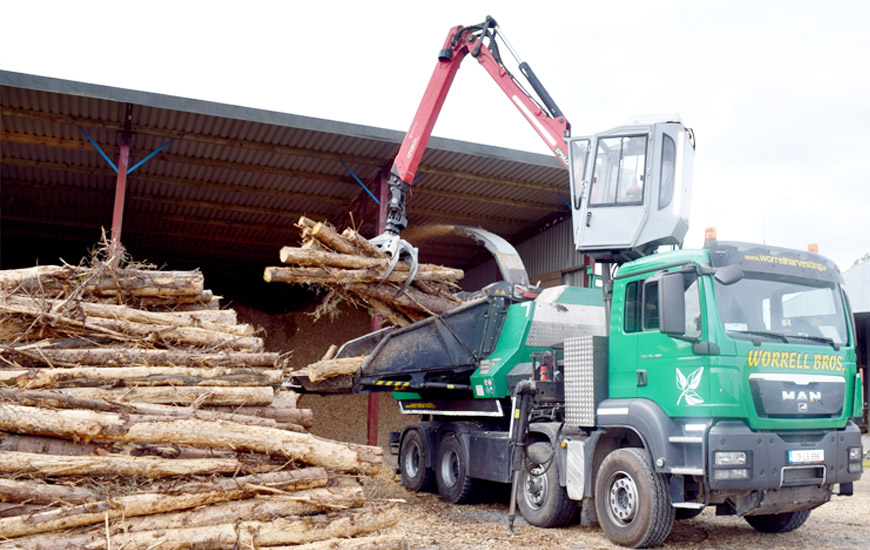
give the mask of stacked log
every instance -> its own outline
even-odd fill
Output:
[[[297,224],[302,233],[302,244],[297,247],[285,247],[280,250],[280,261],[290,267],[266,267],[263,278],[268,282],[280,282],[315,286],[329,291],[322,307],[326,311],[340,298],[356,304],[363,304],[390,324],[399,327],[451,310],[462,303],[454,294],[459,288],[456,283],[465,275],[461,270],[421,263],[411,285],[400,293],[402,287],[410,275],[410,265],[400,261],[393,272],[382,282],[390,263],[388,256],[351,228],[346,229],[341,233],[327,223],[317,222],[302,216]]]
[[[319,542],[380,530],[396,521],[389,503],[367,503],[358,477],[376,473],[382,462],[382,449],[322,439],[307,432],[313,421],[311,411],[296,408],[295,394],[282,390],[284,359],[277,354],[263,352],[263,342],[251,326],[237,322],[235,311],[219,309],[218,298],[204,288],[201,273],[115,268],[105,263],[88,267],[48,266],[0,272],[0,441],[0,548],[43,549],[78,548],[248,548]]]

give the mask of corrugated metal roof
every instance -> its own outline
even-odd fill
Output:
[[[94,244],[101,226],[110,226],[116,174],[86,138],[85,131],[116,163],[128,104],[131,108],[131,165],[173,138],[172,144],[128,176],[122,240],[135,258],[147,251],[154,260],[181,258],[205,267],[221,258],[259,267],[276,263],[278,249],[296,238],[292,225],[301,215],[328,220],[340,227],[361,223],[364,234],[374,234],[373,203],[366,213],[358,207],[371,201],[342,163],[372,189],[381,171],[389,167],[403,137],[400,132],[321,119],[10,72],[0,71],[0,178],[2,182],[2,267],[32,264],[34,258],[58,250],[74,250]],[[434,224],[478,225],[515,241],[569,213],[561,197],[568,194],[568,174],[553,157],[433,137],[425,153],[408,204],[410,226]],[[421,259],[466,268],[482,261],[487,255],[469,242],[422,248]]]

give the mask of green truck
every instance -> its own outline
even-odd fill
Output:
[[[694,517],[709,505],[719,514],[738,514],[760,532],[786,532],[800,527],[813,509],[837,494],[850,495],[862,472],[861,435],[852,418],[861,416],[863,397],[856,370],[855,331],[837,266],[817,254],[762,245],[709,241],[702,250],[681,250],[688,227],[695,139],[677,115],[631,119],[621,126],[589,137],[571,137],[569,123],[526,63],[521,62],[493,18],[481,24],[451,28],[419,108],[391,169],[389,209],[379,236],[371,240],[392,256],[391,270],[402,256],[409,258],[411,279],[416,270],[417,249],[398,236],[408,223],[404,203],[436,118],[462,59],[468,55],[490,74],[570,173],[570,207],[575,248],[602,265],[601,288],[560,287],[543,289],[531,284],[520,256],[504,239],[478,228],[459,229],[492,251],[503,278],[452,310],[401,328],[386,328],[344,344],[335,357],[367,356],[358,373],[328,383],[328,391],[391,392],[405,414],[420,415],[391,440],[404,486],[413,491],[436,490],[446,502],[471,502],[491,483],[512,484],[510,523],[517,507],[528,524],[545,527],[565,525],[579,513],[584,524],[599,523],[610,541],[629,547],[657,546],[669,535],[675,519]],[[510,51],[538,98],[534,99],[502,63],[500,51]]]
[[[835,264],[816,254],[767,246],[711,241],[701,250],[680,250],[652,255],[621,265],[613,278],[609,316],[600,289],[561,287],[539,290],[505,282],[497,283],[460,308],[400,329],[385,329],[346,344],[339,355],[370,355],[353,381],[355,392],[392,390],[404,413],[420,415],[420,420],[406,425],[393,441],[403,485],[412,491],[435,490],[449,503],[473,502],[489,484],[516,481],[516,501],[523,518],[532,525],[551,527],[567,524],[581,511],[584,523],[598,522],[612,542],[631,547],[655,546],[665,540],[675,519],[691,518],[710,505],[721,515],[737,514],[761,532],[786,532],[803,525],[811,510],[837,495],[850,495],[862,472],[860,431],[850,419],[861,416],[862,394],[856,371],[852,319]]]

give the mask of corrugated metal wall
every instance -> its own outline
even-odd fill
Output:
[[[569,218],[550,227],[516,246],[528,272],[531,283],[534,284],[542,275],[557,271],[566,271],[583,265],[583,256],[574,249],[571,219]],[[491,259],[467,271],[462,283],[463,289],[471,291],[477,290],[490,283],[501,279],[494,259]],[[584,271],[580,270],[576,272],[565,274],[562,281],[566,284],[581,285]]]
[[[849,269],[843,273],[844,280],[847,294],[854,312],[870,312],[870,261],[866,261]]]

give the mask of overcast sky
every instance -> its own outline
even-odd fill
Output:
[[[492,14],[522,58],[530,64],[572,124],[574,136],[613,128],[636,114],[679,113],[697,138],[692,213],[686,247],[701,246],[705,227],[716,226],[720,239],[753,241],[804,249],[813,242],[844,270],[870,249],[870,153],[861,138],[870,121],[870,1],[549,1],[465,1],[179,2],[2,2],[0,14],[4,22],[0,45],[1,69],[241,105],[406,131],[450,27],[478,23]],[[485,73],[469,57],[460,72],[433,135],[549,154],[548,149]]]

